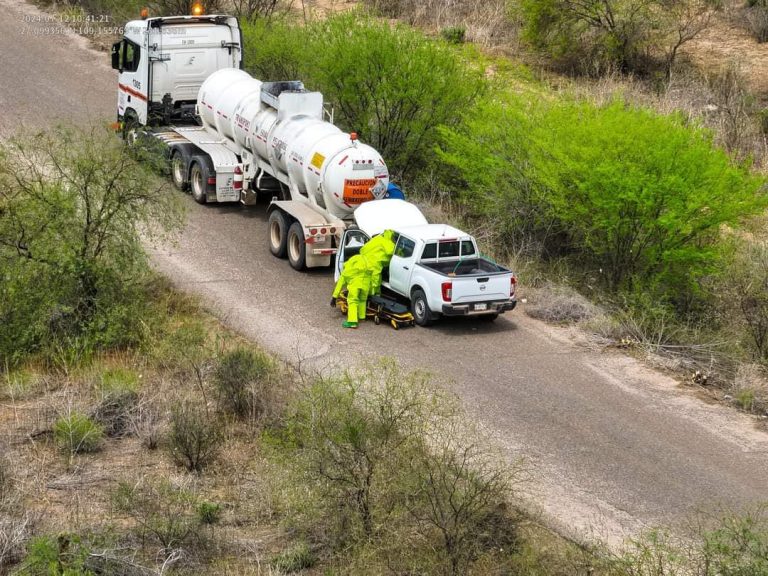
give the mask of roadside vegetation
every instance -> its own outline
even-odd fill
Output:
[[[141,240],[173,234],[183,220],[174,196],[111,138],[97,132],[64,131],[21,136],[4,144],[0,156],[0,427],[0,570],[24,574],[307,573],[541,574],[584,575],[767,574],[768,531],[764,509],[709,519],[681,541],[659,529],[633,541],[620,556],[573,545],[547,532],[519,509],[526,469],[505,466],[483,434],[470,425],[450,397],[435,393],[426,374],[407,373],[387,361],[353,373],[301,376],[223,327],[149,271]],[[579,14],[569,2],[465,3],[369,2],[376,15],[355,11],[319,20],[243,20],[249,70],[264,80],[302,79],[308,88],[324,92],[340,125],[378,147],[407,191],[481,233],[486,249],[516,264],[537,316],[556,322],[579,322],[605,343],[648,352],[701,384],[719,384],[739,408],[761,414],[768,408],[768,252],[765,233],[766,192],[758,143],[765,138],[764,111],[744,87],[736,67],[698,78],[717,104],[715,112],[659,110],[659,85],[674,86],[681,48],[698,35],[719,6],[678,3],[665,13],[663,3],[616,4],[617,23],[606,25],[600,13]],[[586,77],[639,74],[640,94],[611,89],[596,98],[583,79],[555,81],[538,68],[479,52],[468,40],[489,47],[528,47],[548,68]],[[274,17],[276,3],[242,2],[243,10]],[[427,27],[434,36],[377,18],[378,14]],[[80,3],[76,9],[99,12],[119,7]]]
[[[635,349],[696,382],[720,387],[737,406],[760,414],[768,408],[766,337],[768,306],[764,259],[764,215],[768,202],[765,177],[754,167],[759,109],[749,97],[736,67],[704,80],[705,92],[718,102],[715,118],[685,110],[655,110],[654,97],[641,98],[615,90],[595,100],[578,84],[554,91],[526,66],[488,55],[461,42],[456,27],[465,13],[445,5],[443,21],[454,27],[430,38],[403,24],[393,24],[356,10],[307,23],[264,19],[244,24],[247,68],[260,79],[302,78],[308,88],[321,90],[336,112],[336,122],[379,148],[405,189],[477,233],[492,256],[512,262],[529,292],[532,314],[558,322],[578,320],[593,333],[598,343]],[[561,19],[563,38],[600,44],[590,50],[606,62],[572,70],[588,75],[606,69],[638,73],[641,59],[651,86],[654,69],[669,78],[677,56],[669,55],[702,31],[718,6],[685,4],[664,15],[664,26],[654,20],[659,7],[643,4],[650,12],[640,19],[629,4],[615,7],[645,32],[634,32],[622,26],[590,36],[586,17],[550,6]],[[523,18],[523,37],[557,26],[539,13],[535,23],[525,10],[545,10],[544,4],[532,1],[504,14]],[[379,13],[428,26],[425,13],[414,4],[375,2]],[[619,29],[639,43],[618,56],[606,47],[620,48]],[[680,26],[677,47],[658,51]],[[563,46],[563,53],[575,58],[580,52],[574,46]],[[576,311],[569,314],[566,293],[573,294]],[[548,302],[554,284],[558,299]],[[594,304],[581,306],[583,296]]]

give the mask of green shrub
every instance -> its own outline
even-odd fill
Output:
[[[54,437],[59,448],[69,456],[80,453],[91,453],[99,449],[104,433],[102,426],[83,414],[73,412],[58,419],[53,427]]]
[[[169,448],[172,458],[176,464],[185,467],[188,471],[200,473],[216,459],[220,447],[223,440],[222,427],[219,421],[204,408],[190,402],[183,402],[173,406],[171,418],[171,428],[168,440]]]
[[[222,509],[220,504],[204,501],[198,504],[197,509],[197,516],[200,523],[210,525],[218,523],[221,518]]]
[[[423,372],[403,373],[392,361],[384,361],[334,379],[322,379],[303,391],[290,412],[285,428],[272,445],[278,456],[289,459],[283,494],[296,494],[295,501],[287,501],[288,519],[312,541],[325,541],[332,550],[341,550],[346,561],[358,553],[363,560],[359,570],[370,570],[378,562],[394,573],[429,573],[466,574],[479,556],[502,547],[512,551],[517,545],[517,524],[505,508],[505,499],[517,477],[488,446],[488,441],[468,431],[457,405],[428,386],[428,378]]]
[[[245,61],[249,71],[262,80],[301,79],[308,88],[322,92],[327,102],[333,104],[336,123],[345,130],[358,132],[361,140],[374,147],[386,161],[392,173],[400,176],[417,171],[431,157],[437,126],[455,124],[484,87],[482,70],[471,68],[455,49],[440,42],[427,39],[421,32],[399,24],[392,25],[356,10],[312,22],[302,27],[271,21],[259,21],[243,26],[246,48]]]
[[[64,533],[57,536],[45,535],[34,538],[30,541],[27,547],[27,556],[24,562],[20,573],[30,576],[95,576],[95,572],[88,568],[86,563],[91,552],[90,545],[78,535]]]
[[[466,34],[466,28],[462,26],[454,26],[450,27],[444,28],[440,31],[441,37],[449,43],[454,44],[461,44],[465,42]]]
[[[713,146],[711,134],[676,115],[662,116],[647,109],[629,106],[617,101],[598,107],[586,102],[562,100],[542,104],[535,95],[524,95],[482,105],[467,121],[464,130],[443,130],[442,158],[457,171],[461,186],[456,192],[457,199],[470,212],[495,227],[510,231],[508,238],[523,243],[532,237],[546,256],[565,258],[612,292],[633,291],[635,287],[662,300],[671,301],[684,309],[698,290],[698,279],[716,271],[720,262],[720,232],[723,225],[738,227],[745,219],[762,212],[768,204],[764,177],[752,174],[748,164],[735,164],[725,152]]]
[[[315,555],[309,545],[305,542],[301,542],[283,551],[272,559],[270,563],[273,568],[283,573],[293,573],[310,568],[315,564],[317,560]]]
[[[223,355],[216,367],[213,377],[213,381],[217,389],[219,405],[222,410],[241,418],[260,419],[269,409],[274,393],[271,389],[276,369],[273,360],[266,354],[243,348],[239,348]]]
[[[178,202],[142,164],[133,160],[111,133],[94,129],[89,132],[70,129],[60,129],[47,133],[23,134],[4,140],[0,148],[0,254],[5,272],[0,278],[0,322],[6,329],[0,332],[0,363],[13,365],[31,354],[42,354],[67,368],[79,361],[87,361],[93,350],[135,346],[145,334],[143,320],[149,316],[145,287],[151,276],[142,245],[142,235],[156,237],[177,228],[182,220]]]

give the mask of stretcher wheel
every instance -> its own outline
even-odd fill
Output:
[[[376,326],[380,325],[380,317],[377,315],[374,316],[374,322]]]
[[[391,324],[394,329],[397,330],[399,329],[399,326],[397,322],[393,319],[392,321],[391,319]]]

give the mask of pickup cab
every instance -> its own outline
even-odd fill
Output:
[[[354,213],[358,228],[347,229],[342,239],[342,249],[337,252],[336,275],[341,271],[344,261],[359,251],[360,247],[374,235],[386,229],[394,229],[396,240],[395,252],[382,277],[382,287],[408,301],[417,324],[425,327],[441,316],[476,315],[492,320],[500,314],[515,308],[516,277],[513,272],[480,255],[475,239],[462,231],[444,224],[427,224],[426,220],[408,225],[393,225],[382,221],[386,215],[374,206],[379,202],[375,201],[360,206]]]

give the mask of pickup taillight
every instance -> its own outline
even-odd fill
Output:
[[[452,282],[444,282],[441,284],[442,294],[442,299],[446,302],[450,302],[452,298]]]
[[[513,274],[510,280],[510,297],[512,297],[515,295],[517,280],[516,276]]]

